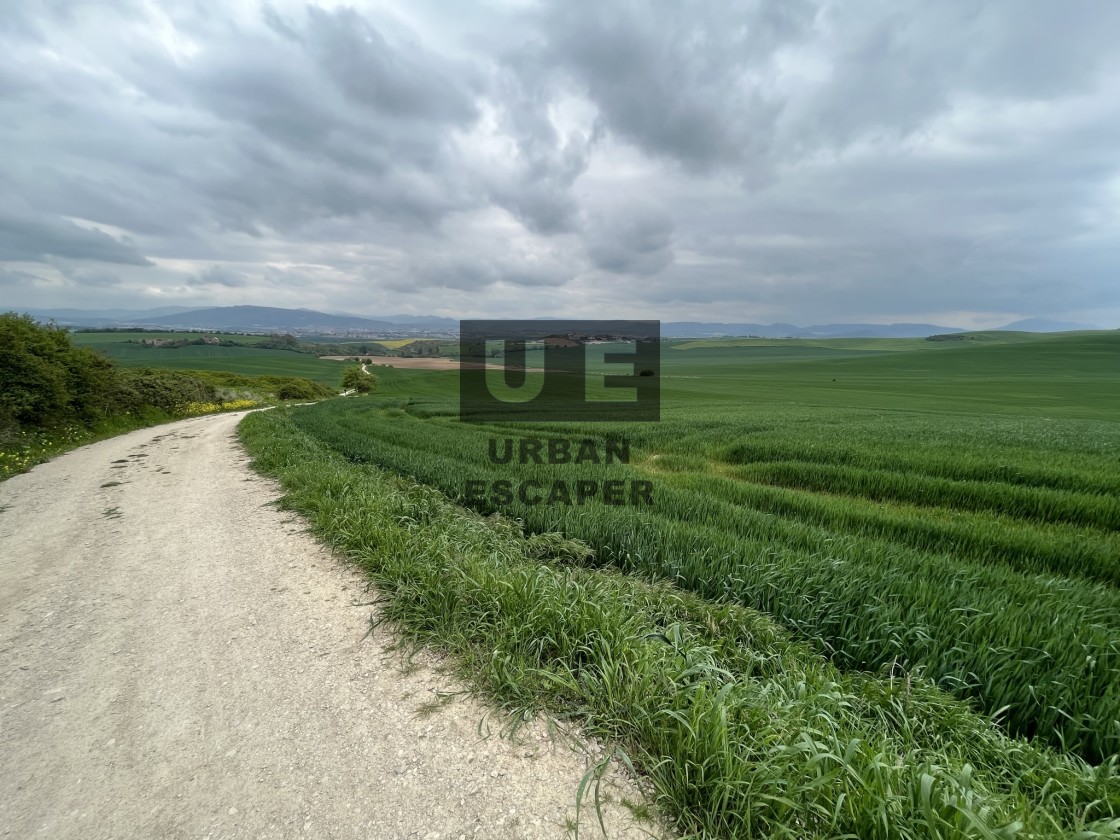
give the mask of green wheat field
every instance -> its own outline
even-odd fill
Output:
[[[855,339],[816,341],[729,339],[663,343],[660,423],[459,423],[457,373],[379,369],[376,394],[251,415],[241,433],[260,470],[282,479],[287,505],[308,515],[318,533],[364,566],[387,594],[387,611],[415,640],[445,649],[478,686],[514,713],[540,710],[577,719],[650,780],[659,811],[685,836],[722,838],[1099,837],[1120,832],[1120,332],[1052,334],[974,333],[953,341]],[[494,464],[490,439],[629,440],[629,464]],[[602,498],[546,504],[467,490],[468,482],[534,482],[542,488],[585,479],[652,483],[652,504],[609,504]]]
[[[70,334],[74,345],[99,351],[121,366],[128,368],[155,368],[177,370],[223,371],[252,376],[290,376],[306,378],[332,388],[338,388],[344,368],[339,362],[316,358],[312,355],[284,350],[258,348],[251,346],[270,337],[263,335],[242,335],[226,336],[245,346],[226,346],[144,347],[139,343],[143,340],[177,340],[198,338],[200,334],[179,332],[77,332]]]

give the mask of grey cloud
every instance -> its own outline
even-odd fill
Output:
[[[492,200],[507,210],[531,230],[540,234],[549,235],[572,230],[576,224],[578,212],[578,204],[564,187],[555,184],[516,182],[506,187],[497,189],[491,193]]]
[[[964,96],[1013,101],[1052,99],[1090,88],[1108,64],[1110,47],[1120,31],[1120,6],[1109,4],[1071,6],[1046,0],[1030,0],[1014,5],[956,0],[923,4],[900,4],[892,0],[753,2],[690,4],[640,0],[591,8],[581,4],[545,4],[540,13],[546,61],[573,78],[598,106],[610,130],[652,154],[667,156],[692,169],[734,165],[758,183],[769,183],[779,164],[867,139],[901,138],[918,131]]]
[[[564,268],[551,258],[538,259],[515,253],[476,253],[470,254],[439,252],[416,258],[410,275],[388,284],[394,290],[411,292],[436,288],[480,292],[498,284],[529,289],[558,285],[568,278]]]
[[[42,42],[48,39],[51,28],[62,25],[72,25],[100,12],[111,11],[137,13],[137,0],[102,0],[96,4],[58,0],[8,0],[4,7],[4,14],[0,16],[0,34],[7,32],[25,39],[31,39]]]
[[[1013,6],[955,0],[921,5],[917,10],[874,0],[865,0],[847,7],[827,6],[813,43],[831,57],[829,77],[808,92],[786,134],[798,133],[801,147],[846,144],[865,137],[904,136],[921,130],[926,123],[965,97],[1014,102],[1046,101],[1091,89],[1106,66],[1109,46],[1120,29],[1120,5],[1068,5],[1045,0],[1026,0]]]
[[[63,65],[34,66],[11,53],[2,73],[21,94],[8,100],[11,117],[0,137],[33,162],[40,152],[27,141],[34,134],[51,136],[57,155],[40,168],[25,166],[13,173],[19,193],[37,192],[37,202],[59,213],[92,217],[139,232],[187,237],[210,225],[257,235],[266,226],[293,232],[307,221],[328,215],[365,215],[431,226],[448,213],[480,202],[479,188],[459,185],[449,145],[449,130],[468,127],[477,117],[473,100],[478,82],[470,69],[430,53],[414,42],[391,43],[350,9],[331,12],[310,9],[279,35],[275,19],[272,29],[202,28],[201,51],[175,60],[155,43],[137,39],[107,56],[111,71],[85,75]],[[124,108],[115,74],[144,94]],[[47,98],[58,103],[52,111],[38,107]]]
[[[469,65],[458,65],[430,53],[414,38],[401,45],[390,44],[385,36],[354,10],[343,8],[332,13],[309,7],[309,23],[305,41],[309,52],[350,99],[365,104],[379,113],[401,118],[455,124],[471,123],[478,115],[472,97],[472,88],[477,88],[476,73]]]
[[[674,221],[665,211],[650,207],[638,207],[612,211],[604,215],[596,214],[591,217],[589,229],[585,236],[587,250],[591,259],[596,266],[611,273],[649,275],[656,274],[672,263]]]
[[[13,261],[41,261],[50,256],[72,259],[136,265],[151,265],[150,261],[140,253],[135,244],[129,240],[118,240],[100,231],[84,228],[68,220],[35,211],[24,201],[0,201],[0,260]]]
[[[579,206],[572,194],[573,185],[587,169],[593,150],[604,134],[603,124],[597,120],[586,134],[576,129],[562,138],[549,113],[552,104],[562,91],[548,74],[523,55],[507,56],[507,62],[495,81],[495,95],[501,103],[502,125],[516,149],[512,172],[504,178],[492,176],[489,196],[491,200],[511,213],[532,231],[546,235],[573,231],[578,225]]]
[[[0,288],[17,289],[26,287],[36,282],[39,278],[35,275],[25,271],[0,268]],[[2,309],[7,312],[7,307]]]
[[[654,153],[674,158],[688,166],[700,168],[737,162],[752,154],[763,154],[768,150],[783,103],[751,76],[764,76],[775,48],[799,36],[812,25],[815,7],[805,0],[778,3],[696,4],[644,2],[590,6],[582,4],[547,4],[541,13],[546,59],[578,81],[599,108],[610,130]]]
[[[242,288],[248,286],[251,279],[249,275],[220,266],[213,266],[208,269],[186,279],[187,284],[193,286],[222,286],[228,288]]]
[[[498,277],[492,266],[481,260],[466,260],[447,257],[436,257],[419,260],[414,275],[408,278],[402,278],[389,284],[391,289],[406,292],[424,289],[439,288],[478,291],[497,282]]]
[[[123,285],[120,271],[107,270],[103,267],[91,268],[76,267],[72,264],[60,264],[52,259],[51,263],[66,279],[69,288],[95,289],[101,292]]]
[[[653,0],[593,5],[549,2],[518,8],[475,0],[454,4],[417,0],[400,11],[359,0],[335,11],[279,0],[261,9],[220,5],[12,0],[0,17],[0,194],[6,197],[0,253],[6,296],[46,305],[62,288],[76,299],[149,295],[163,302],[284,302],[290,305],[398,307],[453,306],[528,314],[534,305],[593,315],[607,306],[671,307],[710,319],[859,320],[921,312],[1058,313],[1067,308],[1120,310],[1114,275],[1120,158],[1120,64],[1111,46],[1120,39],[1120,4],[1090,4],[803,0],[682,3]],[[73,225],[68,216],[120,228],[129,239]],[[24,275],[15,261],[43,267],[40,283]]]

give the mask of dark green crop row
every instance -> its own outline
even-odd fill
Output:
[[[599,562],[669,580],[712,599],[727,599],[771,614],[847,669],[918,671],[1004,720],[1011,732],[1039,738],[1098,761],[1120,749],[1120,591],[1084,578],[1109,578],[1108,533],[1087,531],[1095,565],[1061,567],[1060,551],[1048,545],[1045,522],[1037,522],[1033,538],[1046,548],[1033,557],[1029,538],[1020,554],[1014,542],[1003,543],[1004,556],[977,560],[971,548],[957,553],[944,537],[923,547],[886,529],[861,533],[837,525],[850,501],[805,497],[781,510],[753,498],[746,484],[716,475],[682,473],[662,482],[644,466],[654,461],[649,452],[634,454],[641,464],[594,467],[490,464],[486,438],[513,432],[456,423],[435,405],[425,421],[396,408],[378,412],[370,402],[316,406],[295,415],[299,426],[351,461],[374,464],[417,479],[462,500],[467,480],[554,480],[655,478],[654,507],[617,507],[596,502],[567,506],[527,505],[513,498],[501,512],[522,519],[531,531],[562,531],[595,547]],[[906,526],[913,535],[929,524],[918,515]],[[1054,563],[1046,574],[1026,573],[1048,562]],[[475,506],[487,513],[500,505],[482,503]],[[611,424],[612,436],[627,431]]]
[[[946,451],[935,452],[869,444],[857,445],[850,441],[821,440],[811,449],[766,437],[753,439],[742,439],[720,449],[718,457],[728,463],[747,464],[792,461],[808,461],[816,464],[918,475],[955,481],[980,482],[995,482],[1026,487],[1047,488],[1099,495],[1120,493],[1120,471],[1115,468],[1115,458],[1099,457],[1088,471],[1083,463],[1075,467],[1054,463],[1054,456],[1039,458],[1040,452],[1014,448],[996,456],[965,446],[953,452],[953,457],[946,457]]]
[[[864,498],[805,492],[751,482],[752,472],[741,468],[723,468],[728,480],[709,474],[700,466],[702,475],[680,471],[656,473],[661,480],[696,487],[702,482],[704,491],[741,506],[817,525],[839,533],[889,540],[926,552],[953,554],[955,558],[1008,566],[1027,573],[1085,578],[1120,586],[1120,533],[1059,523],[1048,524],[979,512],[966,512],[936,507],[895,504],[885,505]]]
[[[897,471],[875,470],[798,461],[755,463],[739,467],[737,476],[756,482],[806,490],[856,496],[867,499],[971,511],[987,511],[1029,520],[1060,522],[1109,529],[1120,529],[1120,498],[1113,495],[1099,495],[989,481],[955,480]]]

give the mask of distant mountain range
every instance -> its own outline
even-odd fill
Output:
[[[458,320],[433,316],[398,315],[375,319],[345,314],[329,314],[307,309],[292,309],[244,305],[210,308],[168,307],[144,310],[25,309],[33,317],[43,320],[53,319],[59,324],[76,327],[133,327],[244,332],[287,332],[304,334],[374,333],[451,335],[457,332]]]
[[[161,326],[223,330],[293,331],[303,333],[349,331],[362,331],[371,332],[388,331],[399,332],[404,328],[423,331],[437,331],[458,330],[457,320],[436,317],[404,316],[404,322],[389,318],[373,319],[351,315],[333,315],[305,309],[288,309],[252,306],[231,306],[174,313],[151,318],[152,322]]]
[[[140,327],[155,328],[336,335],[342,334],[451,336],[457,334],[459,321],[450,318],[420,315],[399,315],[370,318],[348,314],[330,314],[312,310],[242,305],[225,307],[197,308],[173,306],[142,310],[115,309],[95,310],[33,308],[22,310],[41,320],[53,320],[65,326],[84,327]],[[661,322],[662,337],[697,338],[728,336],[752,336],[776,338],[831,338],[864,337],[903,338],[967,332],[960,328],[918,323],[887,324],[841,323],[803,327],[784,323],[771,324],[687,322]],[[1015,322],[997,329],[1036,332],[1050,332],[1097,329],[1091,325],[1032,318]]]
[[[1097,326],[1081,323],[1058,321],[1041,318],[1031,318],[1017,321],[999,329],[1008,331],[1045,332],[1057,332],[1091,330],[1102,329]]]
[[[866,337],[900,338],[964,332],[962,329],[928,324],[832,324],[803,327],[784,323],[768,324],[734,323],[662,322],[661,330],[663,336],[700,338],[726,336],[750,336],[770,338],[821,338]]]
[[[919,323],[875,324],[860,323],[816,325],[805,327],[782,323],[773,324],[670,322],[661,324],[662,335],[676,337],[754,336],[772,338],[853,338],[860,337],[901,338],[922,337],[969,332],[960,328]],[[999,331],[1054,332],[1101,329],[1091,325],[1032,318],[992,329]]]
[[[120,309],[90,310],[67,308],[17,308],[21,312],[26,312],[37,318],[51,318],[62,324],[84,325],[88,323],[99,325],[103,323],[127,323],[137,319],[150,318],[183,312],[192,311],[196,308],[180,306],[168,306],[142,310]]]

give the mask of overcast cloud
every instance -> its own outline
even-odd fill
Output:
[[[915,321],[982,327],[1034,316],[1120,325],[1120,2],[1043,0],[773,0],[769,2],[521,2],[517,0],[321,3],[173,0],[4,0],[0,29],[0,308],[262,304],[380,315],[418,313],[455,317],[560,315],[766,322]]]

